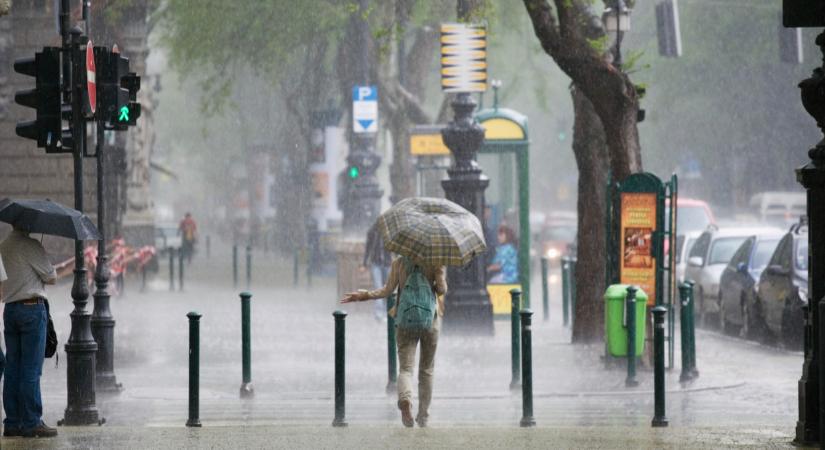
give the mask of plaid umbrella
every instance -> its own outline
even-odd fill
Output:
[[[437,266],[446,265],[461,266],[466,264],[486,250],[486,246],[481,224],[477,217],[462,207],[446,199],[417,197],[404,199],[379,216],[377,223],[385,243],[385,248],[389,251],[408,257],[418,264],[429,266]]]

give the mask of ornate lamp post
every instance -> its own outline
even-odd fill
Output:
[[[489,184],[489,180],[482,172],[476,161],[476,154],[484,138],[484,130],[473,116],[476,104],[470,93],[463,92],[458,94],[451,105],[454,111],[454,119],[442,132],[443,141],[453,154],[453,164],[448,171],[449,178],[442,181],[442,186],[448,199],[462,206],[477,216],[484,225],[485,191]],[[486,287],[486,270],[484,258],[476,258],[466,266],[459,268],[449,267],[448,272],[450,288],[447,294],[445,329],[476,334],[493,334],[492,305]]]
[[[618,68],[622,65],[620,48],[622,39],[624,33],[630,30],[630,17],[631,9],[626,6],[624,0],[615,0],[612,6],[605,9],[602,16],[602,21],[607,32],[616,34],[616,42],[614,48],[614,58],[613,63],[614,67]]]
[[[798,182],[807,190],[807,204],[809,251],[809,297],[804,354],[803,372],[798,384],[799,394],[799,419],[797,423],[795,441],[801,444],[822,443],[825,417],[820,406],[825,404],[825,359],[822,354],[825,344],[825,138],[807,153],[812,161],[796,170]],[[818,126],[825,134],[825,65],[815,69],[811,77],[800,83],[802,102],[807,112],[815,118]],[[816,43],[825,55],[825,31],[816,38]]]

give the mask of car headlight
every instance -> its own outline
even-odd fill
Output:
[[[808,295],[807,290],[802,289],[798,289],[798,296],[799,298],[802,302],[807,304],[808,302]]]
[[[546,255],[548,259],[557,259],[561,256],[561,252],[557,249],[555,248],[551,248],[547,251]]]

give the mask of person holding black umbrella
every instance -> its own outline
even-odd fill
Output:
[[[5,285],[6,296],[1,300],[5,304],[3,317],[4,325],[4,334],[7,350],[7,371],[3,391],[3,404],[6,415],[3,436],[44,437],[57,436],[57,429],[46,426],[42,419],[42,401],[40,391],[40,377],[44,360],[47,326],[46,292],[45,285],[56,283],[56,271],[48,259],[46,251],[39,241],[31,238],[27,232],[15,226],[13,231],[0,245],[0,252],[9,277]]]

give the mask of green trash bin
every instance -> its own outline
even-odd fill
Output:
[[[616,284],[608,287],[605,293],[605,324],[608,353],[616,357],[627,357],[627,329],[625,323],[625,307],[628,284]],[[636,355],[640,355],[644,352],[646,321],[646,311],[648,296],[642,289],[638,288],[635,301],[636,309],[636,340],[635,351]]]

